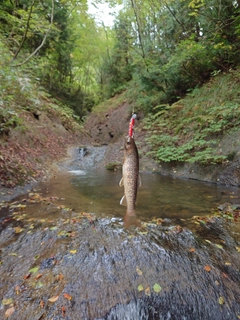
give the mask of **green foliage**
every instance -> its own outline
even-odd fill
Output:
[[[17,68],[12,65],[9,52],[3,40],[0,37],[0,53],[1,57],[0,66],[0,135],[8,135],[11,128],[19,127],[23,128],[22,112],[34,112],[37,110],[44,110],[49,113],[53,113],[58,114],[61,119],[64,126],[71,130],[79,129],[77,123],[81,119],[75,114],[74,110],[56,100],[54,101],[48,93],[42,88],[34,77],[30,69],[25,67]]]
[[[116,94],[123,92],[126,88],[127,84],[132,78],[132,73],[133,67],[131,63],[130,54],[130,44],[131,40],[130,31],[130,24],[132,23],[120,14],[118,20],[116,20],[114,28],[115,34],[116,39],[111,50],[105,58],[102,63],[100,71],[101,73],[101,77],[100,81],[102,98],[108,99]]]
[[[57,100],[53,103],[51,99],[49,112],[61,112],[62,120],[66,127],[72,126],[72,120],[82,118],[93,109],[100,112],[119,99],[118,94],[124,92],[123,96],[137,110],[142,110],[148,115],[145,126],[149,132],[148,142],[152,153],[159,161],[185,161],[205,163],[215,163],[224,160],[227,155],[223,155],[216,148],[221,135],[239,125],[239,106],[238,87],[239,75],[237,71],[222,77],[222,73],[237,69],[239,65],[240,35],[240,9],[238,1],[198,0],[145,1],[133,0],[124,2],[112,28],[97,24],[87,11],[87,1],[68,0],[60,1],[50,1],[31,0],[17,1],[3,0],[0,4],[1,61],[0,76],[0,111],[1,131],[8,132],[9,128],[20,124],[19,115],[22,110],[32,111],[42,107],[42,101],[49,98],[41,86]],[[233,80],[231,88],[226,85],[232,76]],[[210,86],[202,87],[210,78]],[[217,79],[218,86],[214,85],[214,78]],[[114,96],[114,101],[105,101]],[[109,1],[113,6],[116,1]],[[210,89],[213,82],[214,90]],[[178,101],[183,97],[187,99]]]
[[[147,142],[151,148],[149,154],[159,161],[168,162],[174,161],[195,163],[208,164],[213,164],[220,163],[231,158],[231,154],[224,154],[219,145],[222,136],[231,130],[240,126],[240,103],[238,89],[239,75],[239,71],[235,71],[224,75],[219,75],[213,79],[207,84],[201,88],[193,90],[186,98],[177,102],[171,106],[158,106],[154,109],[155,113],[146,117],[144,129],[149,131]]]

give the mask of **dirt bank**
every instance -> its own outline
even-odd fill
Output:
[[[158,163],[145,155],[150,149],[145,139],[147,134],[143,127],[142,122],[144,115],[139,112],[135,125],[135,133],[134,137],[139,150],[140,160],[140,171],[156,171],[167,175],[216,183],[217,184],[240,186],[240,154],[239,131],[236,131],[230,134],[225,135],[219,143],[219,147],[223,154],[231,154],[234,156],[222,164],[210,165],[202,165],[187,163]],[[124,142],[124,138],[128,132],[128,126],[131,115],[131,106],[126,103],[120,105],[115,109],[110,109],[106,112],[100,113],[93,113],[88,119],[85,124],[85,128],[91,137],[93,144],[102,145],[107,145],[106,159],[105,163],[112,162],[116,162],[117,163],[122,161],[122,150]]]
[[[0,190],[2,200],[8,200],[14,197],[20,193],[24,193],[29,189],[38,181],[47,177],[58,169],[54,164],[65,158],[72,157],[68,152],[71,146],[97,146],[106,145],[105,156],[98,165],[105,166],[112,163],[121,165],[123,158],[123,149],[124,139],[127,134],[129,121],[132,113],[131,106],[127,103],[121,103],[118,107],[110,108],[106,111],[102,112],[92,113],[86,121],[83,129],[79,126],[74,127],[73,122],[69,121],[64,121],[57,115],[53,112],[42,112],[36,116],[34,113],[25,111],[22,115],[24,125],[15,129],[11,129],[7,136],[1,137],[0,154],[0,179],[1,183]],[[136,120],[135,127],[135,140],[139,150],[141,171],[155,171],[163,174],[175,176],[183,178],[193,179],[228,185],[240,186],[240,145],[237,144],[239,132],[226,136],[220,143],[223,150],[226,150],[228,154],[235,150],[233,159],[228,161],[221,165],[201,166],[196,164],[182,163],[158,163],[146,156],[149,147],[145,140],[147,132],[142,127],[143,114],[139,113]]]
[[[62,120],[54,111],[50,112],[40,112],[37,116],[32,112],[26,112],[21,113],[22,125],[11,129],[7,135],[0,136],[0,185],[1,199],[5,199],[9,200],[20,193],[25,193],[33,185],[38,181],[44,179],[57,170],[55,163],[61,159],[69,157],[68,150],[72,145],[76,146],[81,143],[81,137],[85,137],[79,126],[74,127],[74,122]]]

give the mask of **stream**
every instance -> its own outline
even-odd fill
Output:
[[[125,226],[125,207],[119,205],[124,190],[118,186],[121,176],[121,170],[106,170],[103,165],[105,158],[106,147],[85,149],[76,149],[71,160],[61,164],[59,173],[47,181],[39,183],[31,191],[8,202],[1,202],[0,217],[0,299],[0,319],[33,320],[81,319],[88,320],[176,320],[231,320],[240,319],[240,193],[238,188],[222,186],[191,180],[186,180],[165,176],[155,173],[141,172],[142,186],[138,192],[136,218],[138,222]]]

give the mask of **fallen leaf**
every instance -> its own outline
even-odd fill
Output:
[[[49,229],[52,231],[57,230],[59,228],[56,226],[54,226]]]
[[[148,231],[140,231],[137,233],[144,235],[148,234]]]
[[[3,304],[1,305],[8,305],[12,303],[13,301],[13,299],[11,298],[7,298],[9,299],[3,299],[1,303]]]
[[[206,242],[211,244],[212,242],[209,240],[205,239]]]
[[[5,317],[8,318],[9,317],[14,313],[15,309],[16,308],[12,307],[8,309],[7,309],[5,313]]]
[[[9,253],[9,256],[17,256],[17,254],[15,253]]]
[[[31,273],[28,273],[28,274],[24,276],[24,280],[29,279],[31,277]]]
[[[145,290],[145,294],[148,296],[150,296],[150,287],[147,287]]]
[[[21,290],[19,285],[18,284],[15,288],[15,289],[17,296],[20,292],[20,290]]]
[[[50,298],[49,297],[48,301],[53,303],[57,301],[59,297],[60,296],[54,296]]]
[[[227,266],[231,266],[231,263],[229,262],[225,262],[226,267]]]
[[[69,300],[73,299],[72,298],[72,296],[70,294],[66,293],[64,293],[64,298],[68,299]]]
[[[141,270],[140,270],[137,266],[136,271],[138,275],[142,275],[143,274]]]
[[[195,252],[195,248],[191,248],[190,247],[189,252],[193,252],[191,253]]]
[[[212,271],[211,270],[211,267],[209,265],[205,265],[207,266],[204,266],[204,270],[208,272]]]
[[[15,207],[22,209],[21,210],[27,207],[26,205],[20,204]]]
[[[64,317],[66,316],[66,309],[63,305],[61,308],[63,318]]]
[[[222,249],[223,249],[223,246],[219,244],[215,244],[217,248]]]
[[[72,254],[76,254],[77,250],[70,250],[71,255]]]
[[[35,278],[36,280],[42,277],[42,274],[38,274]]]
[[[221,295],[218,300],[219,304],[221,305],[225,304],[223,303],[225,302],[223,297]]]
[[[57,275],[57,281],[59,281],[63,280],[64,277],[63,274],[59,273],[61,274]]]
[[[138,291],[140,291],[140,292],[144,290],[144,288],[142,284],[141,283],[138,287]]]
[[[158,293],[162,290],[161,286],[157,283],[155,283],[153,287],[153,290],[157,293]]]
[[[33,273],[34,274],[38,271],[39,267],[40,266],[37,266],[29,270],[29,273]]]
[[[43,308],[45,304],[43,300],[41,300],[40,303],[40,307]]]
[[[40,282],[37,282],[35,288],[38,289],[43,287],[44,286],[42,282],[38,281]]]
[[[237,246],[236,248],[237,252],[240,252],[240,246]]]

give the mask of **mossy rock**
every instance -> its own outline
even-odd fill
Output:
[[[122,165],[120,164],[122,163],[116,162],[111,162],[107,164],[106,167],[107,170],[115,170],[120,169]]]

